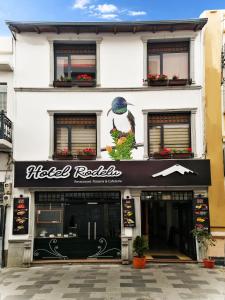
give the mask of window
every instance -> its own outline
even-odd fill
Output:
[[[96,131],[96,114],[79,115],[75,115],[57,114],[54,116],[55,130],[55,154],[60,153],[64,150],[73,155],[77,155],[80,150],[87,148],[92,148],[96,153],[96,140],[97,136]]]
[[[7,111],[7,85],[2,83],[0,83],[0,112],[3,111],[6,113]]]
[[[167,75],[169,79],[172,79],[175,74],[178,78],[183,79],[189,79],[189,42],[187,41],[185,42],[166,42],[148,43],[148,74],[163,74]]]
[[[91,44],[54,44],[55,62],[55,80],[59,80],[63,77],[70,77],[74,80],[76,80],[77,76],[81,74],[87,74],[96,80],[96,44],[95,43]]]
[[[177,151],[181,151],[191,147],[191,132],[190,117],[190,113],[164,113],[160,114],[154,113],[148,114],[148,123],[149,145],[149,155],[153,153],[158,152],[165,148],[173,149]]]

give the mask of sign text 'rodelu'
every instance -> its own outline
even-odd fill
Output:
[[[67,165],[60,169],[56,167],[51,167],[48,169],[44,169],[43,165],[31,165],[26,168],[26,178],[27,180],[32,179],[62,179],[67,178],[71,176],[72,169],[72,165]],[[95,178],[114,177],[118,177],[123,174],[122,173],[122,172],[116,169],[115,165],[111,165],[105,169],[103,165],[101,165],[96,169],[92,170],[87,167],[88,166],[84,166],[80,165],[82,166],[75,166],[73,172],[73,178],[80,178],[78,177],[85,179],[90,177]]]

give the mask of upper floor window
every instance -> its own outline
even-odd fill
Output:
[[[149,149],[149,156],[154,156],[155,153],[164,155],[174,153],[192,153],[191,146],[191,132],[190,113],[150,113],[148,116],[148,129],[149,141],[148,145]]]
[[[92,154],[96,154],[96,142],[97,138],[96,129],[96,114],[85,114],[80,115],[76,114],[57,114],[54,116],[55,130],[54,137],[55,135],[54,145],[55,155],[67,155],[75,156],[80,154],[84,154],[83,151],[85,149],[92,149]]]
[[[93,79],[96,79],[96,44],[95,43],[91,44],[54,44],[55,62],[55,80],[60,80],[63,78],[70,78],[74,80],[80,79],[78,76],[86,74]]]
[[[7,111],[7,85],[2,83],[0,83],[0,112],[3,111],[6,113]]]
[[[171,79],[175,76],[179,78],[185,79],[189,79],[189,41],[185,41],[181,42],[148,42],[148,74],[152,74],[165,75],[170,79]]]

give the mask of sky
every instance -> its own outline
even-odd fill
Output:
[[[221,9],[225,9],[225,0],[0,0],[0,36],[11,34],[5,24],[5,20],[22,21],[66,21],[70,22],[83,21],[97,21],[101,22],[112,21],[137,21],[160,20],[189,19],[194,18],[198,18],[204,10]]]

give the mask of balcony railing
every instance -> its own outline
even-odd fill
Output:
[[[10,143],[12,143],[12,122],[8,119],[4,113],[4,111],[3,111],[1,112],[0,113],[0,140],[2,139],[8,141]]]

